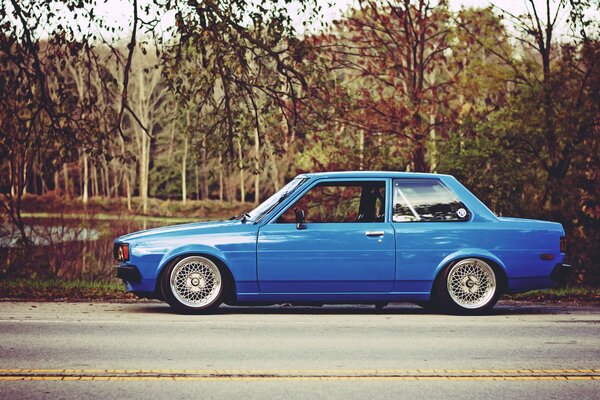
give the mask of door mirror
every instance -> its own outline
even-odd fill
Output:
[[[307,227],[305,223],[305,214],[304,210],[300,209],[296,209],[294,210],[295,214],[296,228],[300,230],[306,229]]]

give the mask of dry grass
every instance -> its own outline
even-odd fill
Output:
[[[125,293],[122,284],[110,282],[99,282],[80,280],[49,280],[27,279],[17,279],[15,280],[7,280],[0,282],[0,299],[34,300],[122,300],[135,299],[134,295],[129,293]]]

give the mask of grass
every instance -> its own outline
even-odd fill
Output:
[[[556,288],[544,290],[538,290],[515,294],[506,296],[506,299],[518,301],[541,302],[570,302],[574,303],[583,302],[588,302],[600,304],[600,288],[574,287],[570,287],[566,288]]]
[[[0,299],[34,300],[41,301],[66,300],[131,300],[136,298],[133,294],[125,293],[121,283],[80,280],[63,280],[16,279],[0,281]],[[541,303],[549,302],[554,303],[590,303],[600,305],[600,288],[571,287],[558,289],[539,290],[504,296],[505,300]]]
[[[98,282],[82,280],[62,280],[56,279],[50,280],[28,279],[17,279],[13,280],[6,280],[0,281],[0,299],[36,300],[36,301],[59,300],[122,300],[135,299],[134,295],[124,292],[123,285],[119,283],[105,282]]]

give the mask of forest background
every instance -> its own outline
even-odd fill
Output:
[[[324,22],[322,5],[316,0],[208,1],[149,0],[124,2],[115,12],[123,14],[130,25],[117,27],[95,13],[97,0],[0,1],[0,277],[3,281],[56,279],[111,282],[112,239],[126,231],[180,222],[227,217],[252,208],[301,172],[344,170],[395,170],[453,174],[499,215],[544,219],[561,222],[567,231],[570,261],[576,268],[570,286],[599,287],[600,279],[600,1],[524,1],[523,13],[516,15],[497,5],[452,10],[445,0],[358,1],[334,22]],[[165,27],[161,17],[170,14],[175,22]]]

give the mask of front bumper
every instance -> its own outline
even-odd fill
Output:
[[[572,266],[568,264],[562,263],[558,263],[555,267],[552,272],[551,277],[552,280],[557,283],[563,283],[567,280],[566,279],[570,277],[572,272]]]
[[[119,278],[127,282],[135,283],[139,283],[143,280],[140,272],[137,266],[129,264],[120,264],[115,266],[114,265],[115,275]]]

